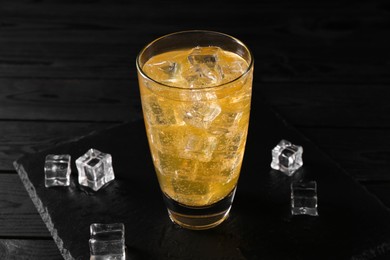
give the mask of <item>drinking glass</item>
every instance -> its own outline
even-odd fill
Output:
[[[171,33],[158,38],[145,46],[137,56],[136,63],[144,121],[150,149],[156,173],[170,219],[175,223],[185,228],[197,230],[212,228],[220,224],[228,217],[233,201],[239,178],[245,150],[250,114],[254,60],[250,50],[243,42],[232,36],[221,32],[201,30],[190,30]]]

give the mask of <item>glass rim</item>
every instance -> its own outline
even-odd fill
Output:
[[[136,67],[139,73],[145,78],[159,85],[172,89],[187,91],[205,91],[226,86],[231,84],[239,80],[248,74],[251,70],[254,64],[254,58],[252,52],[248,46],[244,42],[233,36],[228,34],[216,31],[210,30],[201,30],[195,29],[197,30],[184,30],[166,34],[159,37],[150,42],[143,47],[138,54],[136,58]],[[191,88],[181,87],[169,85],[165,83],[160,82],[154,79],[145,73],[140,65],[140,59],[142,54],[151,46],[162,39],[172,36],[181,34],[185,34],[188,33],[209,33],[217,35],[224,36],[233,40],[245,48],[248,52],[250,59],[247,69],[237,77],[225,83],[219,84],[212,86],[208,86],[200,88]]]

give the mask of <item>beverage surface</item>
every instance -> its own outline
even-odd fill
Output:
[[[160,54],[153,57],[144,65],[143,69],[148,76],[159,82],[172,86],[183,88],[199,88],[210,87],[226,83],[237,78],[244,73],[248,66],[247,62],[238,55],[232,52],[222,50],[220,47],[197,47],[192,49],[172,51]]]
[[[159,86],[156,82],[140,83],[141,94],[144,117],[154,164],[162,191],[170,198],[180,203],[190,206],[203,206],[215,203],[227,196],[236,186],[240,171],[244,153],[249,119],[252,78],[252,73],[240,77],[248,68],[247,62],[235,53],[224,51],[217,47],[198,47],[193,49],[167,52],[153,57],[144,64],[143,69],[146,74],[155,81],[174,87],[179,94],[172,98],[168,91],[158,90]],[[221,87],[209,88],[227,83]]]

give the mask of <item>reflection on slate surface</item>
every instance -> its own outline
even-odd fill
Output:
[[[84,260],[89,258],[89,227],[91,223],[109,223],[120,222],[125,224],[127,253],[130,259],[330,259],[368,259],[385,254],[390,250],[390,214],[379,202],[309,141],[287,124],[268,108],[260,103],[253,107],[244,163],[230,217],[221,225],[215,229],[203,231],[191,231],[182,229],[172,224],[168,217],[158,186],[147,144],[143,121],[127,123],[61,145],[33,155],[26,155],[14,163],[24,184],[65,259],[73,259]],[[72,158],[77,158],[91,147],[112,154],[116,179],[105,188],[94,193],[80,187],[77,181],[77,171],[72,161],[71,187],[45,188],[43,170],[45,155],[49,153],[64,153],[71,154]],[[291,216],[290,207],[290,183],[299,180],[315,180],[318,184],[318,217],[306,216]],[[271,150],[282,138],[303,146],[305,152],[303,156],[304,165],[291,177],[270,168]]]

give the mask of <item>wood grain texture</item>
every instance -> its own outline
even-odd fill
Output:
[[[44,223],[40,217],[37,210],[33,204],[18,175],[14,174],[0,174],[0,237],[43,237],[48,238],[50,235]]]
[[[137,81],[119,80],[80,80],[68,79],[64,80],[54,79],[47,80],[39,79],[0,79],[0,119],[15,120],[34,120],[57,121],[96,121],[119,122],[135,119],[140,117],[141,112],[140,99],[138,85]]]
[[[255,69],[254,92],[290,123],[296,127],[390,208],[390,175],[387,170],[390,165],[390,106],[388,101],[390,97],[390,36],[390,4],[385,0],[363,1],[265,1],[241,4],[206,1],[207,6],[177,0],[158,2],[150,0],[134,2],[119,0],[49,0],[1,0],[0,5],[0,259],[61,259],[53,241],[44,239],[49,238],[47,232],[13,168],[12,162],[22,155],[35,152],[69,139],[125,121],[140,118],[141,110],[135,68],[135,59],[138,52],[146,43],[166,33],[189,29],[208,29],[220,31],[233,35],[247,43],[255,56]],[[378,256],[367,255],[367,259],[382,259]]]
[[[33,153],[45,148],[52,146],[67,140],[83,136],[116,124],[112,123],[100,123],[78,122],[62,122],[30,121],[0,121],[0,171],[10,171],[14,172],[13,161],[26,154]]]
[[[59,252],[57,247],[53,240],[33,240],[11,239],[0,239],[0,259],[5,260],[30,260],[34,259],[47,260],[59,260],[63,259]]]
[[[348,84],[336,83],[315,83],[309,84],[287,83],[264,83],[258,82],[256,91],[263,96],[267,103],[289,120],[290,123],[299,128],[303,127],[332,128],[336,129],[343,128],[366,128],[364,129],[390,128],[390,120],[388,111],[390,111],[390,103],[388,102],[390,95],[390,89],[388,84],[366,84],[352,83]]]
[[[315,4],[304,1],[292,4],[288,1],[278,1],[277,5],[269,3],[257,3],[241,5],[239,9],[234,4],[208,2],[209,8],[205,8],[201,4],[189,6],[187,2],[157,3],[147,1],[139,3],[122,3],[100,2],[80,4],[76,3],[22,2],[5,1],[0,8],[0,13],[2,18],[0,46],[0,60],[3,68],[0,72],[0,77],[9,77],[112,78],[124,78],[135,77],[135,58],[140,48],[157,37],[174,31],[199,28],[217,30],[232,34],[252,46],[256,62],[256,77],[269,81],[293,81],[306,82],[321,81],[332,82],[336,81],[349,82],[389,82],[389,54],[386,50],[390,40],[385,36],[390,26],[389,10],[386,2],[378,1],[371,3],[336,2],[332,3],[321,1]]]

